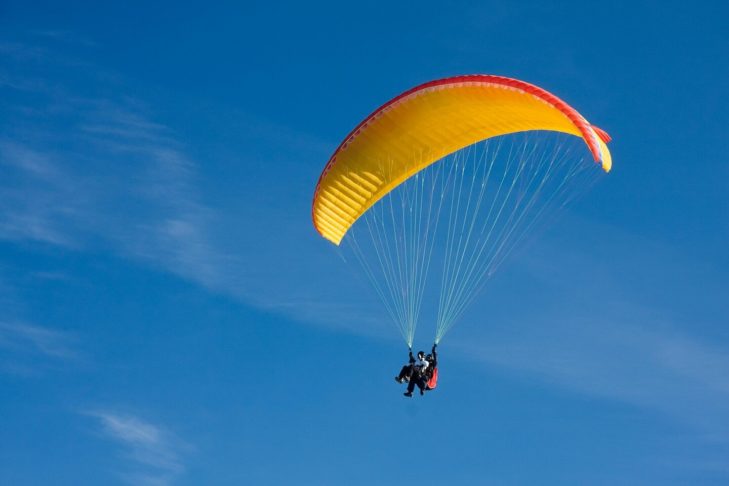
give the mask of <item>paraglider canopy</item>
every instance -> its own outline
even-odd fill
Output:
[[[577,111],[552,94],[534,85],[514,79],[490,75],[469,75],[447,78],[426,83],[409,90],[384,104],[365,119],[345,138],[328,161],[320,177],[315,191],[312,208],[313,224],[322,236],[337,245],[357,219],[380,199],[414,174],[447,155],[477,142],[500,135],[537,130],[555,131],[574,135],[583,139],[594,159],[607,172],[612,166],[611,156],[606,144],[611,138],[605,132],[587,122]],[[388,162],[388,171],[382,171],[383,162]]]

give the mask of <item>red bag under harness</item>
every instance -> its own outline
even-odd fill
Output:
[[[432,375],[428,382],[427,383],[427,388],[430,389],[435,389],[437,385],[438,375],[438,369],[436,366],[433,370]]]

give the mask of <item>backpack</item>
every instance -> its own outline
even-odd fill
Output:
[[[438,375],[438,369],[436,366],[432,371],[432,375],[428,381],[427,384],[427,389],[435,389],[437,385]]]

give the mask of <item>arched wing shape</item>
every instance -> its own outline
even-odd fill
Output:
[[[383,105],[357,126],[345,139],[331,157],[320,177],[315,191],[312,209],[313,224],[322,236],[338,245],[353,223],[375,203],[409,177],[445,156],[474,143],[496,136],[533,130],[546,130],[568,133],[582,138],[596,161],[608,172],[611,167],[611,156],[606,144],[611,139],[605,132],[589,124],[579,113],[557,97],[538,87],[515,79],[489,75],[468,75],[436,80],[411,89]]]

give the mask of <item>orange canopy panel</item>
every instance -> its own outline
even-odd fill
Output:
[[[338,245],[353,223],[375,203],[411,176],[447,155],[475,143],[495,136],[535,130],[546,130],[571,134],[582,138],[595,159],[607,173],[611,167],[611,156],[606,144],[611,139],[605,132],[591,125],[576,111],[560,99],[539,87],[514,79],[489,75],[468,75],[429,82],[407,91],[379,108],[356,127],[337,148],[321,174],[315,191],[312,209],[313,224],[322,236]]]

